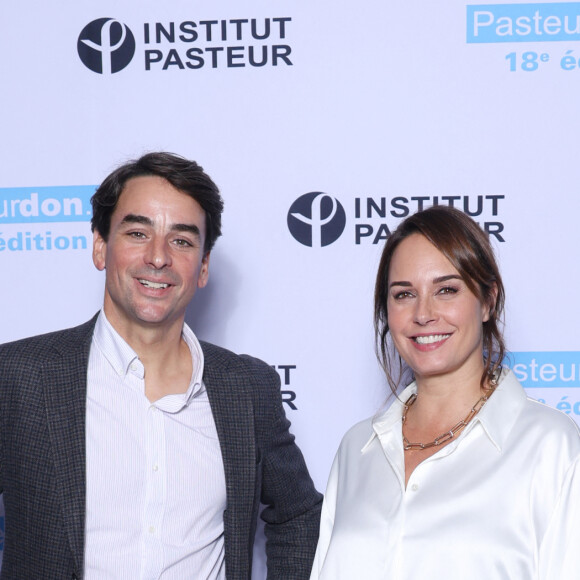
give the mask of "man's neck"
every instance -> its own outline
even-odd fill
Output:
[[[136,353],[144,367],[145,373],[145,394],[149,400],[153,402],[169,394],[185,393],[189,386],[193,369],[193,364],[190,350],[182,335],[184,320],[176,320],[173,324],[155,325],[145,323],[141,324],[122,324],[113,317],[112,321],[105,307],[105,316],[114,329]]]
[[[110,325],[136,353],[140,359],[146,358],[150,360],[157,358],[164,359],[175,355],[179,352],[184,322],[183,316],[170,321],[166,320],[161,323],[154,323],[132,319],[130,320],[120,314],[105,301],[103,311]]]

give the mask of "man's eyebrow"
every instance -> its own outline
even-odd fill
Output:
[[[140,224],[152,227],[154,226],[154,221],[150,218],[145,216],[133,214],[127,214],[121,221],[122,224]],[[194,224],[177,223],[171,226],[171,230],[177,232],[187,232],[198,237],[201,236],[200,230],[198,226]]]
[[[187,232],[200,238],[201,234],[198,226],[194,224],[183,224],[179,223],[171,226],[171,231],[182,232]]]
[[[153,220],[145,216],[133,214],[128,214],[122,219],[121,224],[132,223],[140,224],[144,225],[153,226]]]

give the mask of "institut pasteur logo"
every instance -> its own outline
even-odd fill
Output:
[[[294,201],[288,213],[287,222],[289,230],[293,237],[303,245],[315,248],[327,246],[335,242],[343,233],[346,223],[346,215],[342,204],[335,198],[327,193],[319,192],[311,192],[303,195]]]
[[[171,12],[165,12],[163,21],[131,21],[129,26],[124,22],[110,17],[94,19],[81,30],[77,42],[78,57],[88,69],[105,77],[120,72],[130,64],[136,71],[147,72],[180,71],[185,74],[204,68],[235,70],[268,67],[285,68],[294,66],[291,46],[292,16],[261,17],[210,18],[193,21],[172,18]]]
[[[85,25],[78,38],[77,49],[80,59],[87,68],[96,73],[107,75],[116,73],[124,69],[131,61],[135,53],[135,37],[127,25],[113,18],[100,18]]]

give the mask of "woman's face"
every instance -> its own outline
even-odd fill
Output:
[[[392,256],[388,278],[389,290],[387,303],[388,321],[391,336],[399,353],[414,372],[418,380],[427,377],[449,375],[465,376],[469,378],[480,377],[483,371],[482,334],[482,323],[489,318],[489,310],[469,289],[456,269],[442,253],[421,234],[413,234],[401,242]]]

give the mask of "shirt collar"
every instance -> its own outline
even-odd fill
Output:
[[[504,369],[500,377],[498,385],[484,406],[468,426],[464,430],[461,435],[468,433],[474,425],[479,423],[494,446],[501,452],[507,438],[519,414],[523,408],[527,397],[523,388],[509,369]],[[397,425],[401,423],[404,404],[412,394],[418,391],[414,381],[403,390],[388,409],[375,417],[372,421],[373,433],[360,452],[365,451],[376,437],[380,438],[393,430]]]
[[[93,341],[100,350],[118,376],[124,378],[132,370],[131,366],[138,360],[138,356],[134,351],[121,337],[112,326],[106,316],[102,309],[96,322],[93,337]],[[143,377],[143,372],[142,365],[140,365],[140,376],[141,380]]]
[[[144,379],[144,368],[136,353],[118,333],[109,322],[102,309],[95,325],[93,340],[118,376],[123,380],[130,371],[140,379]],[[202,381],[204,366],[204,355],[199,341],[189,326],[184,322],[182,336],[190,351],[192,359],[193,371],[189,387],[185,393],[176,395],[168,395],[161,400],[169,398],[180,407],[188,403],[191,398],[201,392],[203,385]]]
[[[376,437],[380,438],[394,431],[397,424],[401,424],[404,405],[411,395],[417,392],[416,382],[412,382],[396,397],[388,409],[377,415],[373,418],[372,423],[373,433],[361,450],[363,454]],[[397,432],[401,432],[399,428]]]
[[[497,386],[489,399],[473,421],[481,424],[485,432],[494,445],[501,451],[519,415],[523,409],[527,398],[526,393],[510,369],[503,369]]]

